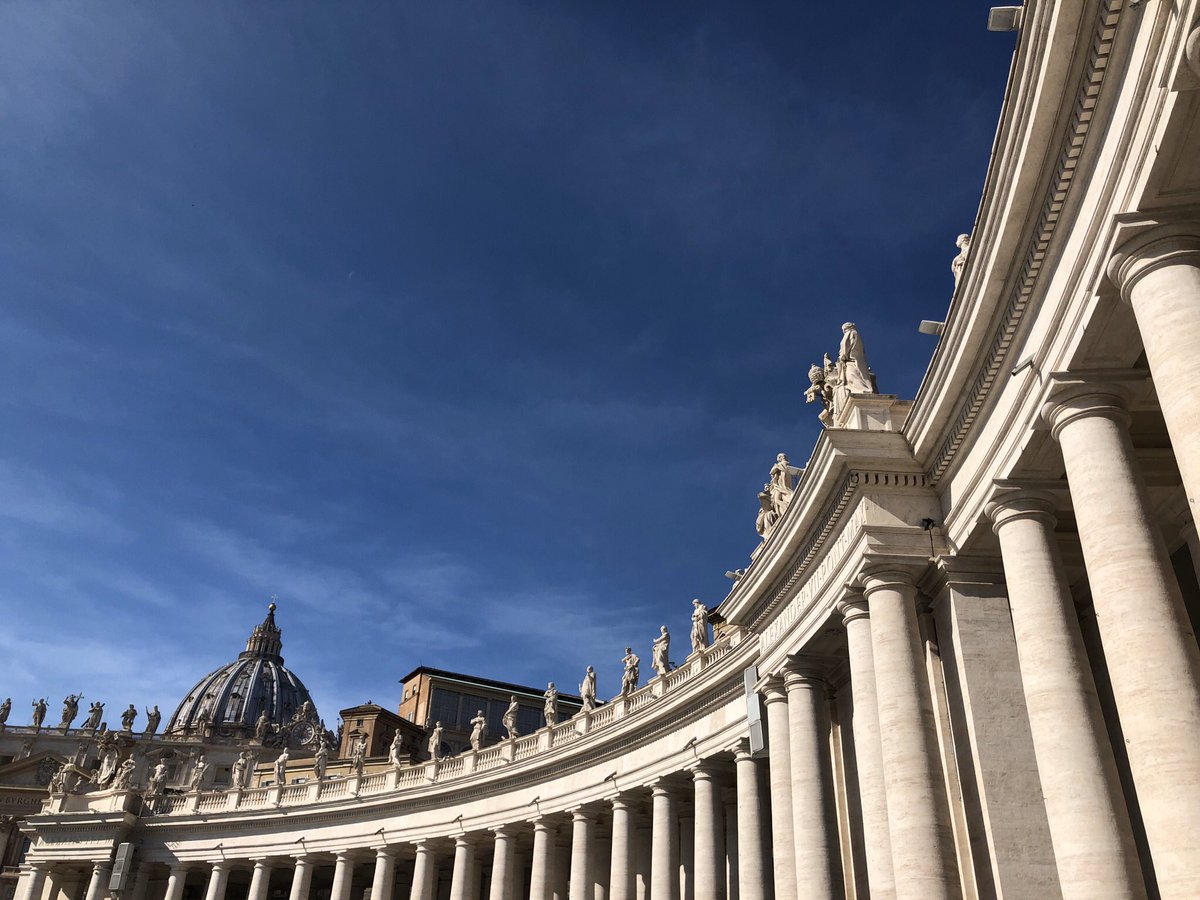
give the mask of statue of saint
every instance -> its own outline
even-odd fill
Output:
[[[147,709],[147,726],[143,733],[145,735],[155,735],[161,721],[161,714],[156,703],[152,709]]]
[[[156,797],[163,795],[168,777],[168,768],[166,762],[161,760],[156,765],[149,780],[148,791],[149,795]]]
[[[0,731],[4,731],[9,716],[11,712],[11,705],[12,707],[11,697],[4,700],[0,705]]]
[[[557,707],[558,703],[558,692],[553,682],[549,682],[547,690],[544,693],[544,718],[547,726],[552,726],[557,723],[558,717]]]
[[[652,667],[660,678],[664,676],[671,670],[669,656],[670,636],[666,625],[661,625],[660,635],[655,638],[652,645]]]
[[[120,759],[120,752],[114,741],[108,744],[103,752],[95,780],[96,784],[102,787],[108,785],[115,775],[117,771]]]
[[[47,711],[48,706],[45,697],[33,702],[33,713],[32,724],[34,728],[40,731]]]
[[[707,607],[698,599],[694,599],[692,616],[691,641],[693,653],[700,652],[709,645],[709,637],[708,630],[709,624]]]
[[[96,701],[90,704],[88,715],[83,723],[82,728],[94,732],[100,727],[105,705],[103,702]]]
[[[289,760],[289,755],[286,746],[274,763],[274,778],[276,785],[282,786],[287,783],[287,767]]]
[[[623,670],[621,690],[621,696],[626,696],[637,688],[640,675],[640,660],[630,647],[626,647],[623,661]]]
[[[519,706],[517,699],[515,695],[510,695],[510,704],[506,710],[502,718],[502,723],[507,733],[507,738],[511,740],[518,736],[517,723],[517,718]]]
[[[138,714],[135,706],[131,703],[121,716],[122,726],[122,731],[129,733],[132,732],[134,722]]]
[[[235,761],[231,769],[231,778],[230,789],[244,789],[245,785],[249,778],[249,765],[248,754],[244,752]]]
[[[970,252],[971,238],[970,234],[960,234],[955,241],[956,245],[959,249],[959,253],[952,259],[951,268],[955,285],[957,285],[960,279]]]
[[[776,462],[770,470],[770,488],[773,504],[779,517],[783,515],[794,494],[794,479],[803,473],[803,469],[791,465],[785,453],[778,453]]]
[[[365,736],[360,736],[353,741],[351,749],[351,768],[354,774],[360,777],[364,774],[367,745],[367,741]]]
[[[200,792],[202,783],[209,766],[205,759],[203,754],[201,754],[194,765],[191,776],[189,788],[191,792]]]
[[[201,734],[205,733],[211,721],[211,710],[207,707],[202,707],[198,712],[195,719],[195,727]]]
[[[271,722],[266,712],[264,710],[255,722],[255,738],[261,742],[265,739],[270,729]]]
[[[584,678],[580,686],[580,694],[582,701],[581,712],[590,712],[595,709],[597,696],[596,691],[596,676],[593,666],[589,665],[586,670]]]
[[[442,751],[441,746],[442,742],[443,728],[442,723],[438,720],[430,736],[428,743],[428,751],[431,759],[436,762],[442,758]]]
[[[855,324],[850,321],[842,325],[843,337],[840,345],[838,362],[842,370],[846,388],[853,394],[870,394],[876,392],[874,378],[868,364],[865,350]]]
[[[766,483],[758,496],[760,507],[756,520],[756,532],[765,540],[774,528],[778,520],[778,513],[776,512],[770,484]]]
[[[81,693],[79,694],[70,694],[64,699],[63,703],[62,718],[60,723],[60,727],[65,733],[78,715],[79,700],[83,697]]]
[[[111,786],[112,790],[129,790],[132,786],[132,778],[134,770],[136,766],[135,760],[131,757],[124,760],[118,768],[113,778]]]
[[[471,729],[470,740],[472,750],[479,751],[486,736],[487,730],[487,725],[486,718],[482,710],[478,710],[476,717],[470,720]]]
[[[407,761],[405,756],[401,732],[397,730],[394,735],[389,748],[389,761],[395,770],[404,766]]]
[[[314,776],[317,781],[324,779],[326,775],[326,771],[329,753],[328,745],[322,736],[317,750],[314,757]]]

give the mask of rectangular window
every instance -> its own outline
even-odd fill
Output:
[[[429,721],[430,726],[439,721],[447,728],[457,728],[461,695],[456,692],[438,688],[433,691],[430,704]]]
[[[518,710],[517,723],[520,734],[524,735],[529,734],[538,729],[544,724],[543,710],[537,708],[521,705]]]

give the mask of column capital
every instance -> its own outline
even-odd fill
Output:
[[[780,675],[772,674],[762,681],[762,692],[764,696],[764,701],[766,705],[783,702],[786,703],[787,696],[784,682],[784,678]]]
[[[257,857],[250,860],[253,864],[253,869],[271,869],[272,867],[270,860],[266,857]]]
[[[834,610],[841,615],[843,624],[860,619],[869,618],[869,606],[861,588],[848,588],[847,594],[834,603]]]
[[[512,823],[505,823],[505,824],[489,827],[489,831],[498,839],[502,838],[506,839],[514,837],[516,832],[516,825]]]
[[[1031,519],[1039,522],[1048,528],[1053,529],[1057,523],[1058,496],[1048,490],[1031,487],[1023,487],[1013,482],[997,482],[993,497],[985,506],[985,513],[991,521],[994,533],[998,533],[1003,525],[1014,521]]]
[[[721,773],[722,768],[716,760],[709,758],[704,758],[686,767],[686,771],[691,775],[694,782],[701,781],[713,781]]]
[[[818,657],[814,658],[806,656],[793,655],[788,657],[782,672],[786,692],[791,692],[798,689],[825,690],[829,672],[837,661]]]
[[[222,859],[215,861],[209,862],[211,869],[218,872],[227,872],[231,871],[234,865],[234,860]]]
[[[351,850],[336,851],[335,858],[338,863],[354,863],[355,852]]]
[[[577,806],[566,810],[570,813],[573,822],[586,821],[596,822],[597,813],[594,809],[584,806]]]
[[[557,824],[551,821],[550,815],[542,814],[525,820],[534,827],[535,831],[548,832],[553,832],[557,831]]]
[[[1181,264],[1200,267],[1200,230],[1193,221],[1161,224],[1138,230],[1116,248],[1107,266],[1107,275],[1117,288],[1122,300],[1128,304],[1133,289],[1144,276],[1164,266]]]
[[[919,567],[911,563],[881,561],[877,562],[868,562],[859,575],[857,581],[861,584],[863,595],[869,602],[871,595],[881,590],[895,590],[915,597],[917,581],[924,566]]]
[[[454,837],[456,849],[460,847],[475,847],[478,841],[475,835],[471,834],[461,834]]]
[[[666,783],[663,778],[653,780],[649,785],[652,798],[664,796],[667,797],[674,797],[674,792],[671,786]]]
[[[755,758],[750,747],[749,739],[745,738],[740,740],[730,749],[734,756],[735,762],[742,762],[746,760],[754,760]]]
[[[607,799],[613,809],[635,810],[638,805],[638,796],[632,791],[622,791]]]
[[[375,849],[376,859],[393,859],[399,854],[399,847],[392,845],[385,845]]]
[[[1052,437],[1058,440],[1063,428],[1072,422],[1085,418],[1098,417],[1108,418],[1127,426],[1130,422],[1129,405],[1132,394],[1147,381],[1148,373],[1144,370],[1114,370],[1081,373],[1066,372],[1052,373],[1049,377],[1050,389],[1041,411],[1041,417],[1049,425]]]

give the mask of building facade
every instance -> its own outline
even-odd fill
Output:
[[[761,544],[719,608],[720,636],[669,672],[593,710],[476,752],[344,778],[242,790],[198,790],[146,800],[139,791],[55,793],[21,826],[33,842],[22,867],[19,900],[101,900],[114,892],[135,900],[324,900],[543,899],[818,900],[822,898],[1168,898],[1200,897],[1200,668],[1197,506],[1200,477],[1200,16],[1196,1],[1032,0],[1017,13],[1017,46],[975,227],[956,266],[956,288],[926,375],[912,403],[877,393],[857,331],[848,326],[839,359],[808,373],[826,425],[798,481],[781,461],[759,499]]]

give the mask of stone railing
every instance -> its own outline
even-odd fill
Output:
[[[698,655],[694,654],[680,667],[663,678],[656,678],[624,698],[619,697],[586,714],[582,713],[531,734],[502,742],[477,752],[470,751],[435,763],[426,761],[399,768],[357,776],[324,779],[320,781],[242,790],[222,790],[160,798],[153,809],[156,815],[180,815],[256,809],[337,801],[364,794],[375,795],[420,788],[502,768],[515,762],[529,760],[544,752],[562,747],[587,743],[593,735],[607,730],[644,710],[653,708],[656,701],[670,696],[731,652],[730,640],[726,636]]]

